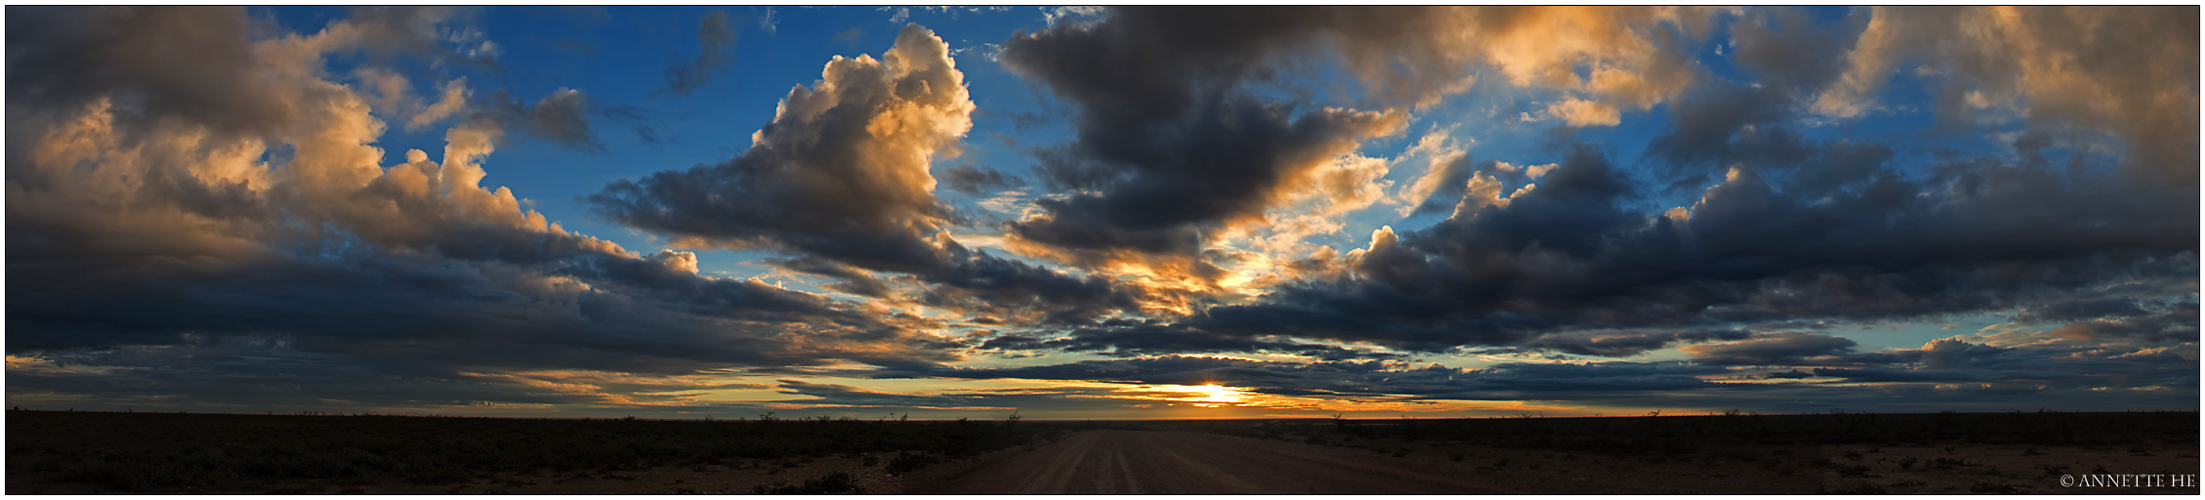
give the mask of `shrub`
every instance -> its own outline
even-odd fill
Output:
[[[1842,495],[1880,495],[1889,493],[1885,486],[1864,483],[1853,486],[1826,491],[1827,494]]]
[[[755,486],[753,492],[760,494],[786,495],[791,494],[819,494],[864,493],[858,485],[855,477],[845,472],[838,471],[822,476],[809,479],[798,485],[782,485],[769,488],[764,485]]]
[[[901,474],[910,472],[932,464],[938,461],[934,456],[922,453],[903,452],[889,462],[887,469],[892,474]]]

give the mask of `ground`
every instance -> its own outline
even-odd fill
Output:
[[[607,494],[624,493],[1275,493],[1279,494],[1922,493],[2198,493],[2198,413],[1874,414],[1537,419],[1267,420],[1108,422],[909,422],[837,420],[693,421],[478,419],[370,416],[229,415],[10,411],[7,424],[7,493],[48,494],[131,493]],[[2077,487],[2100,474],[2163,474],[2161,481],[2190,480],[2179,487]]]

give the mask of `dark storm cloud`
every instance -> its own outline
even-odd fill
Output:
[[[1753,75],[1758,83],[1779,88],[1786,96],[1803,97],[1819,91],[1836,80],[1845,70],[1844,52],[1852,47],[1871,17],[1867,9],[1854,9],[1841,19],[1819,22],[1802,8],[1773,7],[1755,10],[1737,20],[1731,29],[1734,61]]]
[[[931,306],[973,314],[1048,324],[1081,324],[1108,313],[1125,310],[1138,310],[1138,290],[1120,286],[1107,278],[1099,276],[1079,276],[1037,265],[999,257],[983,251],[970,250],[953,242],[944,247],[948,257],[946,265],[912,275],[932,286],[921,294],[920,301]]]
[[[1819,176],[1807,171],[1773,181],[1741,166],[1683,214],[1647,215],[1622,207],[1635,193],[1625,176],[1595,151],[1579,147],[1529,191],[1500,201],[1465,200],[1456,216],[1424,230],[1398,235],[1383,231],[1347,261],[1350,274],[1288,283],[1255,304],[1211,307],[1175,327],[1244,338],[1291,334],[1302,338],[1377,342],[1399,348],[1434,351],[1460,345],[1522,345],[1540,333],[1609,328],[1685,327],[1816,318],[1875,321],[1983,311],[2098,295],[2090,287],[2156,283],[2180,289],[2196,271],[2195,214],[2159,209],[2196,203],[2195,190],[1979,160],[1947,164],[1920,178],[1902,176],[1880,166],[1865,184],[1831,191]],[[1105,333],[1081,331],[1077,338],[1110,338]],[[1856,161],[1883,161],[1881,153],[1858,156]],[[1808,161],[1802,169],[1838,168]]]
[[[2069,323],[2048,333],[2074,339],[2122,345],[2165,345],[2169,343],[2187,341],[2196,342],[2199,337],[2198,303],[2193,300],[2174,303],[2162,309],[2107,313],[2107,316],[2122,315],[2127,317],[2099,317],[2093,320]]]
[[[254,76],[279,62],[260,59],[250,35],[259,32],[245,9],[226,7],[100,7],[10,6],[8,28],[8,101],[37,109],[74,109],[103,96],[125,104],[114,109],[121,125],[137,130],[164,118],[183,118],[227,133],[266,134],[308,117],[308,113],[268,94],[290,92],[271,80]],[[466,17],[467,10],[441,7],[374,7],[353,9],[351,15],[324,28],[323,33],[335,33],[342,43],[371,56],[370,64],[381,64],[393,56],[404,55],[437,62],[495,68],[489,53],[481,51],[480,33],[469,31],[437,32],[451,20]]]
[[[1266,60],[1310,42],[1302,36],[1336,29],[1325,12],[1293,9],[1133,9],[1117,9],[1106,19],[1090,24],[1068,23],[1006,41],[999,57],[1010,70],[1041,82],[1082,109],[1077,122],[1078,141],[1059,149],[1045,149],[1039,170],[1052,187],[1090,189],[1098,192],[1043,204],[1048,215],[1013,224],[1012,233],[1036,243],[1076,251],[1129,250],[1152,254],[1190,255],[1197,251],[1204,231],[1261,214],[1283,190],[1321,162],[1354,149],[1360,139],[1393,132],[1400,116],[1338,109],[1298,109],[1294,104],[1267,102],[1241,94],[1240,83],[1261,77]],[[1359,11],[1388,18],[1414,16],[1410,10]]]
[[[151,7],[17,7],[10,23],[9,84],[9,101],[40,109],[76,109],[95,98],[109,97],[122,104],[113,108],[121,124],[138,129],[162,118],[177,117],[230,133],[269,134],[313,116],[284,95],[298,92],[256,75],[290,62],[256,55],[244,9],[204,7],[159,8]],[[462,53],[485,44],[478,32],[448,28],[447,21],[465,14],[460,8],[375,7],[355,9],[352,16],[331,24],[321,34],[379,60],[400,56],[494,67],[490,53]],[[589,133],[587,100],[580,91],[560,90],[528,105],[501,92],[487,103],[477,103],[473,116],[581,150],[603,150]]]
[[[2015,318],[2016,321],[2030,323],[2064,321],[2082,319],[2094,319],[2110,316],[2139,316],[2145,314],[2135,298],[2115,296],[2116,297],[2095,297],[2066,299],[2047,303],[2029,309]]]
[[[943,170],[941,181],[950,190],[974,196],[989,194],[1002,189],[1024,185],[1024,181],[1019,178],[988,167],[963,164],[954,164]]]
[[[1707,13],[1693,10],[1397,7],[1163,8],[1127,7],[1094,22],[1056,24],[1043,31],[1015,36],[1001,46],[1000,59],[1010,71],[1041,83],[1078,107],[1075,143],[1040,150],[1038,171],[1051,186],[1083,189],[1068,200],[1043,206],[1046,213],[1011,225],[1010,233],[1023,241],[1057,250],[1055,257],[1089,267],[1129,259],[1125,252],[1189,259],[1218,230],[1252,222],[1301,187],[1322,162],[1356,150],[1361,141],[1398,132],[1405,110],[1427,106],[1468,87],[1473,64],[1492,65],[1509,84],[1574,89],[1570,102],[1583,109],[1614,114],[1617,106],[1647,109],[1693,79],[1696,69],[1674,51],[1672,23],[1689,33],[1703,33]],[[1330,53],[1369,90],[1356,105],[1381,112],[1316,106],[1308,97],[1280,100],[1255,97],[1249,87],[1290,82],[1293,64]],[[1582,63],[1603,69],[1589,79],[1577,76]]]
[[[695,35],[701,48],[694,61],[677,62],[666,70],[666,91],[679,95],[688,95],[708,83],[712,76],[722,71],[734,62],[734,58],[726,52],[734,48],[737,32],[734,24],[730,23],[726,13],[718,11],[705,15]]]
[[[2196,343],[2138,349],[2067,343],[2058,343],[2000,348],[1956,339],[1939,339],[1917,349],[1895,351],[1899,362],[1855,367],[1829,367],[1812,369],[1815,376],[1841,378],[1840,383],[1870,383],[1933,384],[1974,383],[2022,394],[2077,389],[2105,388],[2127,390],[2163,387],[2197,388],[2199,359]]]
[[[141,123],[169,116],[188,116],[230,132],[262,133],[272,125],[296,119],[293,111],[269,100],[256,98],[266,84],[252,76],[256,65],[251,41],[246,36],[250,22],[243,9],[215,7],[160,8],[114,7],[9,6],[8,11],[8,101],[30,107],[63,109],[79,107],[99,97],[116,96],[142,103],[125,111],[140,115],[130,121]]]
[[[318,352],[405,357],[455,367],[490,366],[535,369],[595,369],[631,372],[676,373],[724,366],[807,364],[838,357],[837,349],[909,343],[911,332],[820,297],[776,288],[753,281],[708,279],[647,261],[609,256],[570,261],[586,267],[561,274],[494,262],[474,264],[421,257],[346,255],[337,260],[295,259],[256,261],[230,271],[185,270],[140,273],[109,280],[73,280],[62,286],[32,284],[68,268],[50,265],[13,265],[9,289],[24,294],[23,308],[9,314],[11,349],[94,349],[173,342],[178,331],[216,337],[276,333],[297,336],[300,348]],[[938,362],[927,348],[847,355],[887,365]],[[594,290],[567,276],[598,285]]]
[[[1674,169],[1698,163],[1727,166],[1725,158],[1734,135],[1749,126],[1765,126],[1790,117],[1793,97],[1788,88],[1771,86],[1756,87],[1714,80],[1685,91],[1671,106],[1669,132],[1655,138],[1648,146],[1647,155],[1664,158]],[[1804,153],[1786,154],[1782,151],[1771,151],[1763,154],[1779,154],[1788,159],[1804,157]]]
[[[1819,196],[1840,189],[1856,189],[1890,168],[1886,165],[1896,152],[1878,143],[1849,140],[1811,140],[1785,124],[1793,118],[1802,94],[1783,86],[1746,86],[1715,80],[1688,90],[1672,103],[1670,131],[1653,139],[1646,151],[1647,156],[1662,159],[1680,179],[1670,185],[1677,187],[1700,187],[1727,169],[1741,166],[1761,175],[1780,177],[1789,193],[1802,199]]]
[[[1228,223],[1256,218],[1282,195],[1280,191],[1322,162],[1351,150],[1360,139],[1389,133],[1400,124],[1398,115],[1331,109],[1294,115],[1289,108],[1260,104],[1244,98],[1219,95],[1214,99],[1192,104],[1185,121],[1126,126],[1125,137],[1099,138],[1083,134],[1081,153],[1092,156],[1104,173],[1079,173],[1079,178],[1120,178],[1099,194],[1076,195],[1068,200],[1045,203],[1048,215],[1012,224],[1012,232],[1028,240],[1055,247],[1092,251],[1128,249],[1149,253],[1185,254],[1192,248],[1186,239],[1167,243],[1157,240],[1168,235],[1196,235]],[[1106,139],[1128,142],[1102,144]],[[1060,184],[1067,174],[1055,174]]]
[[[1835,141],[1825,145],[1806,139],[1782,126],[1816,94],[1837,80],[1845,70],[1844,51],[1852,46],[1870,19],[1866,9],[1857,9],[1841,19],[1817,23],[1803,9],[1770,8],[1756,10],[1733,25],[1734,60],[1754,78],[1749,85],[1711,78],[1685,91],[1670,106],[1670,129],[1648,145],[1647,156],[1664,159],[1674,171],[1705,183],[1705,172],[1716,172],[1740,162],[1766,169],[1794,168],[1820,178],[1818,183],[1801,182],[1798,186],[1831,185],[1857,180],[1877,166],[1882,158],[1855,158],[1863,155],[1889,157],[1890,150],[1877,145]]]

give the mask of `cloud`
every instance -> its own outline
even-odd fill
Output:
[[[1723,368],[1674,363],[1504,363],[1481,369],[1458,369],[1436,365],[1417,366],[1398,361],[1358,360],[1303,362],[1267,361],[1205,356],[1156,356],[1010,368],[935,370],[925,374],[942,378],[1063,380],[1139,384],[1201,385],[1213,383],[1270,395],[1357,398],[1393,396],[1409,399],[1504,400],[1531,399],[1598,399],[1605,394],[1622,394],[1653,390],[1670,391],[1710,387],[1697,377],[1725,373]]]
[[[1542,113],[1542,118],[1559,120],[1572,127],[1601,126],[1614,126],[1621,123],[1619,111],[1607,105],[1578,99],[1568,99],[1551,103]]]
[[[1103,14],[1104,7],[1090,6],[1058,6],[1051,8],[1043,9],[1044,23],[1052,26],[1058,23],[1058,19],[1081,19],[1097,17]]]
[[[336,409],[348,412],[435,414],[500,412],[546,414],[602,407],[672,407],[705,406],[696,396],[714,390],[766,388],[759,385],[725,383],[694,376],[666,376],[583,370],[547,370],[486,373],[393,357],[378,357],[302,350],[299,338],[265,335],[253,337],[202,337],[168,346],[135,346],[99,351],[42,352],[9,356],[11,389],[21,406],[112,410],[135,409],[246,413]],[[175,394],[193,394],[192,398],[177,401]],[[268,383],[279,372],[283,383]]]
[[[1016,74],[1047,84],[1057,95],[1080,106],[1076,143],[1042,151],[1040,173],[1054,187],[1081,189],[1069,199],[1040,202],[1043,213],[1012,224],[1009,233],[1027,251],[1092,268],[1123,267],[1170,268],[1183,279],[1223,275],[1195,257],[1215,236],[1264,219],[1263,214],[1316,182],[1317,168],[1355,150],[1364,140],[1398,133],[1407,107],[1421,108],[1468,87],[1473,64],[1495,65],[1517,85],[1559,86],[1603,99],[1565,108],[1578,124],[1611,123],[1597,110],[1617,104],[1643,108],[1661,101],[1693,78],[1689,64],[1648,37],[1657,25],[1694,25],[1705,14],[1655,9],[1373,8],[1153,9],[1121,8],[1092,23],[1061,23],[1005,42],[999,59]],[[1244,85],[1274,79],[1275,63],[1329,48],[1370,91],[1366,97],[1381,109],[1368,111],[1261,100],[1246,93]],[[1590,60],[1590,78],[1575,77],[1574,66]]]
[[[2150,208],[2191,204],[2195,191],[2022,166],[1978,162],[1946,166],[1948,174],[1912,181],[1881,171],[1855,187],[1798,189],[1739,166],[1679,218],[1624,209],[1637,190],[1597,152],[1577,147],[1563,162],[1499,203],[1467,195],[1454,216],[1422,231],[1376,231],[1369,247],[1340,256],[1346,273],[1283,283],[1258,302],[1208,307],[1173,323],[1176,328],[1247,338],[1282,335],[1436,352],[1454,346],[1520,346],[1549,333],[1628,328],[1707,328],[1762,321],[1831,319],[1857,321],[1899,320],[1982,312],[2097,294],[2089,289],[2123,283],[2158,283],[2180,289],[2195,269],[2194,217]],[[1074,336],[1107,341],[1107,332],[1079,332]],[[1818,183],[1818,175],[1796,175],[1791,182]]]
[[[974,404],[951,395],[916,395],[879,392],[843,385],[814,383],[797,380],[779,380],[780,393],[813,397],[816,401],[794,401],[799,404],[869,407],[958,409],[973,408]]]
[[[90,9],[52,6],[12,8],[8,39],[10,45],[30,48],[9,56],[8,101],[39,104],[48,109],[73,109],[115,94],[142,96],[145,105],[131,108],[125,122],[138,129],[167,116],[188,115],[223,132],[259,133],[275,124],[296,121],[295,110],[258,98],[269,83],[252,77],[259,64],[254,44],[245,36],[249,22],[242,9],[204,7],[171,9],[122,7]]]
[[[1716,330],[1636,331],[1590,331],[1543,335],[1521,343],[1525,347],[1548,349],[1571,354],[1590,355],[1609,357],[1627,357],[1681,343],[1743,340],[1751,336],[1750,332],[1739,329]],[[1695,349],[1703,349],[1715,344],[1686,345],[1683,349],[1690,353]]]
[[[1725,157],[1731,153],[1733,139],[1742,131],[1757,126],[1771,126],[1791,116],[1790,96],[1783,87],[1768,86],[1760,88],[1715,80],[1687,90],[1670,105],[1670,131],[1655,138],[1647,148],[1647,155],[1662,157],[1673,169],[1703,162],[1718,169],[1727,167],[1738,159]],[[1802,159],[1806,154],[1790,155]]]
[[[1841,357],[1870,358],[1855,354],[1834,354],[1853,346],[1843,338],[1797,333],[1766,335],[1700,351],[1717,356],[1688,362],[1507,362],[1473,370],[1390,359],[1347,359],[1312,361],[1271,361],[1215,356],[1163,355],[1001,368],[940,368],[894,375],[965,379],[1010,379],[1119,384],[1223,385],[1272,396],[1319,397],[1335,402],[1382,399],[1401,402],[1520,401],[1566,401],[1595,408],[1746,408],[1767,412],[1815,412],[1837,404],[1848,408],[1873,407],[1880,411],[1993,410],[2012,406],[2015,397],[2026,397],[2043,407],[2091,407],[2109,404],[2181,406],[2183,394],[2165,388],[2195,386],[2197,359],[2194,343],[2078,358],[2073,348],[2049,346],[1996,348],[1945,338],[1915,349],[1879,353],[1880,361],[1849,367],[1829,367]],[[1708,363],[1712,361],[1777,362],[1780,371]],[[1834,383],[1817,382],[1817,378],[1838,378]]]
[[[1019,178],[988,167],[963,164],[956,164],[944,169],[941,181],[950,190],[970,195],[978,196],[1014,187],[1024,186],[1024,181]]]
[[[952,242],[944,244],[950,265],[913,275],[931,286],[918,296],[919,302],[935,307],[1012,321],[1022,324],[1080,324],[1113,312],[1139,310],[1143,292],[1099,276],[1080,276],[967,249]]]
[[[1467,152],[1462,148],[1454,146],[1445,131],[1432,131],[1408,148],[1396,161],[1402,161],[1409,158],[1423,158],[1426,163],[1425,172],[1414,181],[1404,186],[1396,199],[1403,204],[1400,215],[1405,216],[1451,211],[1460,201],[1473,173]]]
[[[464,120],[447,130],[442,155],[406,150],[403,163],[384,165],[372,92],[325,80],[324,56],[369,47],[357,31],[333,28],[314,35],[284,35],[250,43],[245,64],[161,68],[116,76],[105,94],[74,101],[10,99],[8,146],[9,291],[26,301],[9,316],[11,353],[69,356],[114,349],[173,354],[178,343],[277,336],[308,358],[367,364],[405,362],[488,374],[517,368],[676,373],[731,366],[817,364],[836,359],[919,366],[953,359],[901,324],[847,304],[750,280],[699,277],[693,254],[666,251],[644,258],[605,240],[569,232],[524,205],[511,189],[481,187],[486,161],[504,131],[498,121]],[[138,92],[192,78],[158,71],[211,72],[239,70],[254,92],[240,94],[240,109],[281,109],[282,113],[251,115],[199,110],[195,93]],[[154,26],[225,18],[200,9],[44,10],[58,26],[100,33],[118,19]],[[530,124],[571,125],[583,106],[578,93],[563,90],[521,114]],[[19,45],[28,62],[74,44]],[[148,31],[183,43],[201,32]],[[41,35],[76,40],[92,35],[55,32]],[[150,110],[163,110],[159,121],[136,122]]]
[[[2179,302],[2158,311],[2139,310],[2130,305],[2130,309],[2112,308],[2083,314],[2071,308],[2078,302],[2087,303],[2104,299],[2068,299],[2043,308],[2044,314],[2034,310],[2022,317],[2023,321],[2043,321],[2049,317],[2065,316],[2071,319],[2094,313],[2092,320],[2068,323],[2044,334],[2109,346],[2155,346],[2177,341],[2197,339],[2198,309],[2195,302]]]
[[[628,226],[673,237],[675,246],[706,248],[774,248],[823,256],[878,270],[907,271],[922,269],[941,258],[927,240],[943,227],[947,212],[931,193],[936,183],[928,166],[969,129],[973,105],[943,43],[930,32],[913,24],[902,31],[895,46],[878,60],[866,55],[830,61],[817,84],[791,90],[773,121],[754,135],[751,150],[725,163],[657,173],[635,181],[622,180],[584,198],[596,214]]]
[[[952,212],[933,194],[938,182],[928,170],[935,159],[953,155],[959,139],[970,127],[974,107],[944,43],[923,27],[910,24],[883,58],[834,58],[814,86],[792,89],[774,120],[753,136],[753,148],[726,163],[656,173],[635,181],[622,180],[583,198],[597,214],[633,228],[670,236],[674,246],[689,248],[764,248],[804,257],[796,260],[805,271],[844,279],[837,289],[862,296],[892,297],[893,281],[877,280],[863,271],[903,273],[931,286],[909,299],[928,306],[995,316],[1016,316],[1051,322],[1080,322],[1133,303],[1107,279],[1079,277],[966,249],[943,231],[953,223]],[[991,170],[960,165],[944,170],[952,188],[974,189],[1015,179]]]
[[[728,382],[735,370],[1123,384],[1232,384],[1273,396],[1440,406],[1451,401],[1666,407],[1758,402],[1770,408],[1995,409],[2023,396],[2048,405],[2194,405],[2197,383],[2197,190],[2149,172],[2189,175],[2194,156],[2195,75],[2150,61],[2195,56],[2195,25],[2162,9],[1878,9],[1820,22],[1800,9],[1476,8],[1105,9],[1005,41],[1001,64],[1069,104],[1070,142],[1024,147],[1036,161],[1031,177],[959,158],[976,104],[944,43],[925,28],[906,26],[886,54],[828,61],[817,83],[793,89],[735,159],[615,183],[581,200],[598,215],[670,244],[638,251],[560,227],[513,190],[483,183],[510,137],[603,153],[590,121],[646,117],[577,87],[522,97],[485,85],[501,51],[461,8],[359,9],[315,32],[295,33],[234,8],[11,8],[6,168],[10,398],[126,403],[188,393],[203,408],[328,404],[425,408],[478,404],[715,408],[708,391],[776,388]],[[1525,112],[1582,127],[1669,113],[1638,164],[1622,159],[1633,144],[1563,144],[1528,157],[1470,158],[1474,140],[1435,126],[1394,159],[1364,156],[1473,84],[1523,87]],[[1891,73],[1912,67],[1943,87],[1936,117],[1946,128],[2016,112],[1989,152],[1921,151],[1902,135],[1865,138],[1822,120],[1867,114]],[[1090,398],[1123,408],[1142,398],[1096,387],[911,393],[790,379],[777,384],[795,407],[1006,408]],[[2006,316],[2007,322],[1912,348],[1871,350],[1836,328],[1955,317]],[[729,65],[736,30],[723,13],[702,20],[698,55],[667,72],[667,91],[692,92]],[[708,274],[699,249],[765,250],[764,266],[822,278],[824,294]],[[1736,73],[1704,79],[1688,51],[1728,14]],[[392,128],[442,131],[442,148],[405,149],[377,142]],[[949,368],[961,361],[1057,356],[1087,361],[993,368]],[[1319,91],[1303,70],[1343,68],[1347,95]],[[1674,349],[1685,361],[1553,363],[1558,360],[1663,356]],[[993,214],[950,206],[937,190],[967,194]],[[1377,204],[1434,224],[1371,220]],[[1368,245],[1335,250],[1323,236],[1362,237]],[[2100,128],[2130,149],[2089,145]],[[1021,124],[1046,115],[1001,112]],[[1446,367],[1473,356],[1483,369]]]
[[[2198,45],[2162,41],[2193,38],[2199,30],[2194,7],[2143,6],[2110,8],[2052,7],[1879,7],[1845,58],[1846,67],[1839,81],[1814,97],[1813,110],[1839,119],[1859,116],[1873,108],[1892,73],[1913,62],[1938,71],[1947,89],[1940,108],[1958,110],[1964,95],[1980,95],[1979,99],[2022,98],[2032,125],[2066,121],[2111,131],[2128,142],[2127,168],[2156,174],[2176,183],[2195,184],[2197,176]],[[1940,120],[1966,120],[1954,111],[1940,111]]]
[[[666,70],[666,82],[665,91],[678,95],[688,95],[707,84],[713,75],[723,70],[734,62],[734,58],[727,53],[735,44],[737,33],[734,25],[730,23],[725,12],[714,11],[701,20],[696,36],[701,49],[694,61],[676,62]]]
[[[1197,242],[1174,236],[1257,221],[1265,210],[1284,201],[1300,187],[1322,181],[1311,176],[1334,159],[1355,149],[1360,139],[1391,134],[1401,126],[1402,115],[1330,109],[1289,118],[1280,110],[1233,97],[1223,102],[1202,105],[1196,121],[1170,135],[1144,135],[1138,142],[1108,145],[1110,151],[1099,156],[1119,173],[1102,175],[1125,178],[1102,193],[1077,195],[1068,200],[1039,203],[1050,213],[1013,224],[1011,233],[1028,241],[1078,252],[1105,252],[1124,248],[1155,254],[1189,254]]]
[[[421,128],[459,114],[466,108],[470,93],[464,77],[447,82],[442,88],[439,94],[440,98],[436,103],[428,105],[410,119],[407,125],[408,130]]]
[[[1740,17],[1732,28],[1732,42],[1736,49],[1731,59],[1756,76],[1756,83],[1776,88],[1781,92],[1800,100],[1810,97],[1836,81],[1845,70],[1845,52],[1867,26],[1872,15],[1868,9],[1854,9],[1841,19],[1817,22],[1806,9],[1775,7],[1756,9]]]
[[[1806,357],[1845,353],[1858,344],[1850,339],[1819,334],[1791,332],[1759,334],[1747,339],[1733,342],[1701,344],[1682,347],[1680,351],[1691,356],[1695,362],[1719,365],[1777,365],[1795,363]]]
[[[2146,314],[2134,297],[2114,296],[2112,297],[2091,297],[2064,299],[2029,308],[2014,319],[2020,322],[2033,323],[2085,319],[2095,319],[2110,316],[2140,316]]]
[[[591,131],[588,117],[593,110],[588,96],[580,90],[561,88],[529,104],[508,96],[503,90],[498,92],[469,115],[468,120],[480,128],[498,130],[500,134],[508,130],[528,133],[566,147],[582,151],[603,152],[604,148]]]

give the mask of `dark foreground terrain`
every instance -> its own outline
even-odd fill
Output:
[[[1573,418],[1079,422],[784,420],[692,421],[512,419],[380,416],[235,415],[13,411],[7,413],[6,493],[515,493],[538,494],[657,493],[1274,493],[1286,494],[1552,493],[2198,493],[2198,412],[2102,413],[1852,414]],[[2133,486],[2140,480],[2168,486]]]

